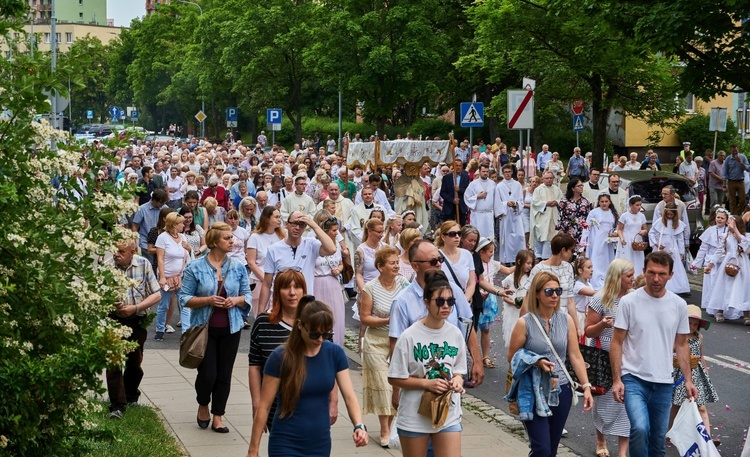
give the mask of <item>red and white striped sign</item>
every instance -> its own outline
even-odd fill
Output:
[[[534,92],[531,90],[509,90],[507,98],[508,112],[508,129],[534,129],[533,102],[533,96]]]

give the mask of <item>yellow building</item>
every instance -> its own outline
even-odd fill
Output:
[[[65,52],[69,50],[73,42],[88,35],[98,38],[103,44],[107,44],[112,40],[120,35],[121,28],[112,26],[89,24],[65,23],[58,23],[56,26],[56,32],[58,52]],[[49,23],[37,23],[33,25],[33,34],[36,38],[36,49],[42,51],[49,51],[51,44],[51,27]],[[23,41],[19,33],[15,33],[12,39],[16,41],[17,47],[17,52],[25,52],[29,48],[32,29],[32,25],[27,25],[24,30],[29,33],[27,41]],[[6,41],[0,39],[0,51],[5,58],[12,58],[12,54],[9,49]]]

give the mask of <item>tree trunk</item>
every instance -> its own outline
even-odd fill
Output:
[[[602,169],[603,165],[603,158],[606,146],[606,140],[607,122],[609,114],[609,109],[601,108],[601,102],[595,100],[592,105],[593,109],[592,113],[593,119],[593,143],[592,150],[593,154],[592,159],[592,166],[597,168]]]

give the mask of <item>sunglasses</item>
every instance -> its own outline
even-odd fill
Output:
[[[413,263],[429,263],[431,267],[436,267],[437,265],[445,262],[445,259],[442,255],[438,257],[430,260],[414,260]]]
[[[445,233],[442,235],[449,237],[456,237],[461,235],[461,232],[459,231],[450,231]]]
[[[452,308],[455,304],[456,303],[456,299],[452,297],[447,299],[442,297],[439,297],[434,299],[435,303],[439,309],[447,305],[448,308]]]
[[[290,225],[296,226],[300,228],[304,228],[308,225],[303,221],[297,221],[291,222],[291,221],[287,223]]]
[[[546,288],[544,289],[544,293],[547,297],[551,297],[554,294],[558,296],[561,296],[563,292],[563,288],[559,287],[557,288]]]
[[[329,340],[333,337],[334,333],[333,331],[325,332],[310,332],[306,327],[304,323],[302,323],[302,326],[307,333],[309,338],[312,340],[317,340],[322,337],[325,340]]]

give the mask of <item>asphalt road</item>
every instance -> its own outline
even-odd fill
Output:
[[[724,456],[740,456],[750,419],[750,347],[750,327],[745,327],[738,321],[716,324],[712,317],[711,322],[710,330],[704,331],[704,354],[710,370],[710,375],[721,401],[709,405],[713,436],[720,436],[722,443],[719,449]],[[491,327],[492,346],[491,355],[499,367],[492,369],[486,369],[484,383],[480,386],[469,391],[472,395],[507,412],[507,404],[502,399],[505,387],[504,375],[507,371],[508,363],[502,341],[501,326],[497,323]],[[568,435],[562,440],[564,444],[582,456],[594,456],[595,442],[592,413],[582,413],[579,402],[579,408],[571,413],[567,425]],[[176,312],[172,322],[177,332],[173,334],[166,334],[163,342],[153,341],[154,327],[150,328],[146,349],[155,348],[178,349],[180,329],[175,326],[178,316]],[[239,349],[238,357],[247,357],[250,330],[244,330]],[[351,318],[351,310],[347,312],[347,327],[358,332],[359,323]],[[686,301],[700,306],[700,292],[693,289],[692,296]],[[608,441],[610,453],[616,456],[617,440],[611,437]],[[673,447],[667,450],[670,457],[679,455]],[[353,302],[348,302],[348,310]]]

